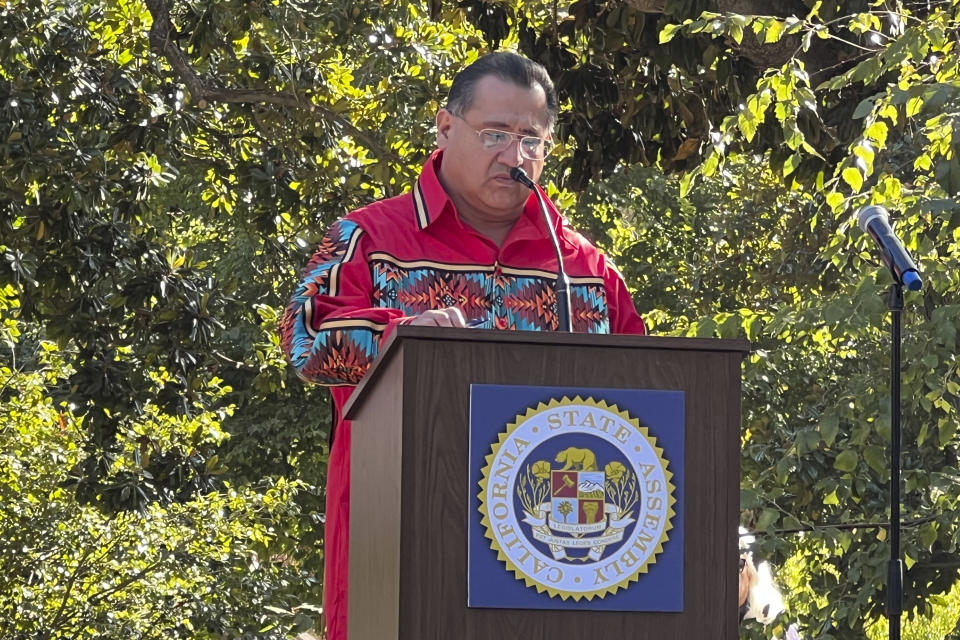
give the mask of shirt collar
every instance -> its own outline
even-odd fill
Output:
[[[418,227],[421,231],[438,219],[448,210],[455,211],[454,204],[440,182],[438,174],[442,152],[439,148],[433,152],[426,162],[416,183],[413,190],[413,197]]]
[[[438,149],[431,154],[424,166],[413,190],[414,205],[418,228],[423,230],[445,215],[455,215],[455,206],[440,182],[438,174],[443,151]],[[547,230],[535,196],[531,194],[524,206],[523,217],[513,229],[531,238],[546,236]],[[553,222],[554,229],[561,243],[571,247],[575,246],[566,236],[564,232],[565,220],[554,204],[546,195],[542,189],[537,185],[546,202],[548,211]]]

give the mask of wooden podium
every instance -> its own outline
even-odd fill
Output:
[[[536,640],[579,638],[670,640],[703,639],[732,640],[737,637],[737,528],[739,511],[740,367],[749,345],[746,341],[479,330],[399,326],[391,336],[375,364],[349,401],[345,414],[352,422],[348,632],[350,640],[499,640],[506,637]],[[467,608],[467,536],[469,496],[477,491],[468,484],[468,441],[470,384],[487,384],[682,390],[685,395],[685,461],[683,611],[678,613]]]

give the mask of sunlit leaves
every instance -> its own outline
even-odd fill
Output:
[[[853,192],[856,193],[861,190],[863,183],[863,172],[859,166],[849,166],[842,170],[841,176]]]
[[[146,638],[195,638],[198,629],[219,628],[226,633],[271,625],[272,632],[257,637],[283,638],[291,623],[267,610],[267,602],[288,602],[292,585],[313,580],[290,562],[277,562],[271,557],[284,521],[297,512],[294,500],[303,485],[282,480],[258,489],[224,487],[222,491],[187,497],[171,504],[152,503],[139,510],[111,514],[79,503],[65,486],[83,458],[84,418],[75,407],[54,401],[48,395],[72,373],[65,356],[53,342],[42,341],[32,354],[27,340],[13,346],[23,359],[17,371],[0,364],[0,496],[0,563],[5,587],[0,591],[0,632],[5,637],[115,637],[119,627],[125,635]],[[194,446],[210,435],[191,436],[191,430],[214,430],[225,415],[194,416],[194,425],[183,424],[183,417],[152,408],[121,436],[126,454],[112,460],[111,473],[138,479],[128,486],[133,491],[152,479],[143,456],[163,456],[172,446]],[[5,325],[16,321],[7,297],[0,305]],[[160,385],[170,376],[158,370],[150,377]]]

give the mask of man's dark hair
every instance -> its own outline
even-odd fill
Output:
[[[555,124],[558,112],[558,99],[553,83],[544,67],[538,63],[512,52],[502,51],[488,54],[479,58],[455,76],[448,97],[446,109],[455,115],[461,116],[473,103],[475,86],[484,77],[492,75],[506,82],[511,82],[519,86],[533,88],[540,85],[546,96],[546,105],[549,130]]]

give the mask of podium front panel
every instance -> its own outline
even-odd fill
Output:
[[[467,331],[445,330],[434,335],[398,338],[363,395],[353,406],[349,638],[355,640],[394,638],[410,640],[590,637],[648,639],[737,637],[737,544],[741,348],[690,348],[680,340],[612,336],[609,345],[599,337],[500,341],[488,339],[457,339]],[[685,396],[685,482],[683,558],[683,610],[679,612],[497,609],[467,607],[467,529],[472,505],[469,466],[469,406],[471,384],[678,390]]]

